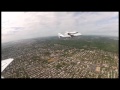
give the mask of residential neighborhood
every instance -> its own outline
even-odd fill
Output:
[[[33,39],[33,43],[31,40],[31,43],[21,43],[12,45],[8,47],[2,49],[2,59],[9,58],[7,57],[12,57],[15,59],[14,60],[2,73],[2,75],[6,78],[118,78],[119,71],[118,73],[119,62],[118,53],[108,52],[110,51],[105,51],[101,49],[90,49],[80,48],[72,47],[65,45],[63,45],[54,41],[54,44],[43,40],[38,43],[38,40],[36,43]]]

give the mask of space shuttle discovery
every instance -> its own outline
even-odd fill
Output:
[[[1,72],[2,72],[6,69],[4,68],[8,68],[7,67],[14,59],[13,58],[9,58],[9,59],[2,60],[1,63]],[[3,77],[1,76],[1,78],[5,78]]]
[[[71,38],[82,35],[82,34],[75,31],[73,32],[67,32],[64,34],[58,33],[58,37],[61,38]]]

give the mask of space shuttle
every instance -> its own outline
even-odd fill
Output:
[[[71,38],[82,35],[82,34],[75,31],[73,32],[67,32],[64,34],[58,33],[58,37],[61,38]]]

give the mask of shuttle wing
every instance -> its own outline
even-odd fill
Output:
[[[2,67],[1,68],[1,72],[14,60],[13,58],[8,58],[10,59],[2,60],[1,63]]]

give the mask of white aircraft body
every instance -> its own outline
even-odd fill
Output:
[[[2,67],[1,68],[1,72],[3,72],[6,67],[15,59],[12,58],[8,58],[10,59],[6,59],[1,61]],[[3,78],[3,77],[2,76],[2,78]]]
[[[58,33],[58,37],[61,38],[61,37],[65,38],[69,38],[78,36],[82,35],[82,34],[75,31],[73,32],[66,32],[64,35],[60,33]]]

